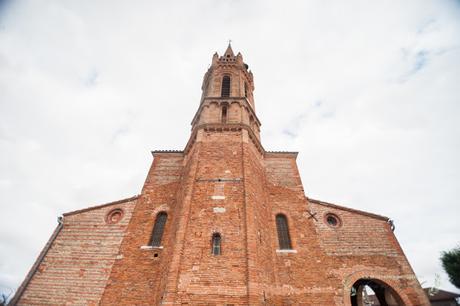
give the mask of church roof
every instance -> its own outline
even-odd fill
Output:
[[[359,214],[378,219],[386,221],[388,221],[391,219],[388,217],[384,216],[359,210],[339,205],[326,202],[310,198],[307,197],[307,200],[312,203],[336,209],[338,209],[350,212]]]
[[[135,200],[139,198],[139,194],[135,196],[107,203],[94,206],[91,206],[86,208],[68,212],[64,213],[63,212],[63,216],[67,216],[85,212],[90,210],[97,209],[104,207],[127,202]]]
[[[425,293],[428,295],[430,301],[432,302],[437,301],[441,301],[452,300],[457,298],[460,297],[460,294],[443,290],[439,289],[431,288],[424,288]],[[431,296],[430,292],[433,292]]]

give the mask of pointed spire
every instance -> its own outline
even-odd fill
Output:
[[[236,54],[236,59],[237,63],[242,65],[244,64],[242,55],[239,51],[237,55]]]
[[[230,55],[230,57],[234,57],[235,56],[231,46],[231,40],[229,40],[229,43],[227,48],[224,54],[224,57],[228,57],[226,56]]]
[[[218,59],[219,57],[217,52],[215,52],[212,59],[212,65],[215,65],[218,61]]]

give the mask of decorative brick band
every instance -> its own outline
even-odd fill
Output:
[[[240,123],[228,123],[224,124],[218,123],[208,123],[204,124],[198,125],[194,128],[191,136],[183,152],[187,154],[194,142],[195,142],[197,131],[201,129],[205,131],[215,131],[219,132],[228,131],[239,131],[243,129],[247,131],[250,138],[258,150],[262,155],[265,154],[265,150],[259,140],[254,133],[249,125]]]

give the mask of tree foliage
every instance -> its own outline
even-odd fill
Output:
[[[13,290],[7,287],[1,286],[0,284],[0,306],[6,306],[9,299],[13,292]]]
[[[441,259],[442,265],[444,269],[448,275],[451,283],[455,286],[460,289],[460,246],[458,247],[453,249],[449,251],[446,251],[442,252]]]
[[[8,302],[9,295],[8,295],[4,293],[0,293],[0,306],[4,306],[7,305],[7,300]]]

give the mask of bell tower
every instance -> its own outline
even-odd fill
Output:
[[[213,56],[211,66],[205,74],[203,79],[202,88],[202,95],[199,108],[192,122],[192,130],[198,129],[207,126],[225,126],[228,128],[240,126],[246,128],[260,141],[260,122],[255,113],[255,106],[253,93],[254,89],[253,75],[248,66],[243,60],[243,56],[239,53],[235,56],[230,43],[222,56],[220,56],[216,52]]]
[[[102,304],[114,305],[128,297],[131,304],[174,305],[191,305],[213,303],[241,305],[258,305],[263,299],[264,281],[273,282],[274,278],[270,256],[271,235],[266,225],[271,215],[264,190],[265,173],[264,166],[264,150],[260,141],[260,122],[255,113],[253,75],[239,52],[236,56],[229,44],[223,56],[214,53],[211,65],[205,74],[202,85],[202,96],[192,122],[191,136],[184,149],[180,151],[153,151],[154,160],[135,208],[118,255],[102,298]],[[157,228],[162,228],[162,234],[158,234]],[[161,226],[155,221],[162,219]]]

